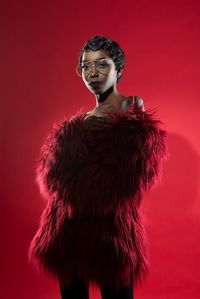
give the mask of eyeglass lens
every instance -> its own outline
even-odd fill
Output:
[[[111,64],[108,59],[103,59],[101,60],[95,60],[92,62],[86,62],[86,61],[81,63],[81,64],[77,66],[76,70],[78,75],[81,76],[82,76],[82,74],[88,75],[91,70],[93,64],[95,68],[98,72],[102,73],[106,73],[107,72],[110,65]]]

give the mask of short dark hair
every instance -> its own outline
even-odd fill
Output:
[[[78,64],[80,65],[82,61],[83,52],[86,52],[91,50],[94,51],[100,50],[104,50],[106,51],[108,56],[114,61],[116,68],[117,71],[119,71],[125,67],[125,56],[124,52],[117,42],[109,38],[107,38],[103,36],[95,35],[97,36],[94,36],[86,42],[84,46],[81,50],[80,52]],[[121,79],[121,74],[117,79],[117,84]]]

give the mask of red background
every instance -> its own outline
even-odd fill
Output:
[[[162,183],[152,190],[145,202],[146,212],[146,225],[150,246],[152,271],[145,284],[141,287],[135,289],[135,299],[169,299],[200,298],[200,245],[199,234],[200,224],[199,177],[200,161],[199,157],[200,151],[199,131],[200,127],[199,98],[199,64],[200,43],[199,39],[200,11],[199,1],[186,0],[178,1],[117,1],[107,0],[86,2],[70,1],[16,1],[12,0],[0,5],[0,29],[1,37],[0,50],[2,95],[1,100],[1,196],[0,204],[1,214],[1,236],[0,297],[5,299],[9,298],[50,299],[59,298],[59,291],[56,281],[38,276],[27,263],[27,252],[29,244],[36,230],[44,204],[34,180],[35,176],[33,166],[43,139],[52,127],[53,122],[75,114],[82,107],[84,112],[94,108],[95,99],[75,72],[79,51],[86,41],[94,35],[104,35],[117,41],[126,52],[126,64],[122,79],[117,89],[124,95],[140,95],[144,100],[146,108],[155,108],[169,134],[168,139],[170,158],[164,167]],[[100,298],[98,289],[90,290],[91,298]]]

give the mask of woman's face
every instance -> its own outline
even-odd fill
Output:
[[[85,52],[83,52],[81,67],[82,65],[82,78],[86,86],[92,93],[97,94],[101,94],[117,83],[117,72],[115,64],[113,60],[107,55],[106,51],[102,50],[94,51],[89,50],[91,51]]]

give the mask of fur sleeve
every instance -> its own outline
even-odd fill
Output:
[[[45,199],[47,200],[56,196],[56,198],[62,198],[67,196],[68,190],[67,191],[68,182],[76,171],[80,165],[82,160],[84,160],[86,152],[80,137],[78,130],[79,126],[74,126],[77,121],[73,116],[71,120],[66,120],[55,123],[52,130],[47,136],[44,141],[41,147],[39,156],[35,164],[36,178],[36,182],[39,186],[40,192]],[[81,145],[81,151],[79,150]]]
[[[139,177],[141,177],[140,188],[143,192],[149,191],[150,187],[152,187],[161,177],[161,172],[164,158],[165,160],[167,156],[166,134],[166,130],[161,129],[162,122],[157,118],[153,112],[144,112],[138,113],[138,122],[141,122],[139,149],[139,154],[136,161],[133,157],[134,164],[136,168],[136,172]]]
[[[151,187],[160,179],[161,175],[162,165],[167,156],[166,131],[161,128],[162,122],[156,117],[154,112],[150,111],[142,112],[144,111],[136,111],[138,112],[128,111],[126,117],[119,117],[116,128],[119,132],[117,139],[115,140],[118,151],[119,158],[118,163],[118,170],[121,175],[120,176],[119,181],[116,181],[116,186],[120,186],[120,189],[123,195],[133,197],[135,201],[139,203],[144,193],[148,192]]]

